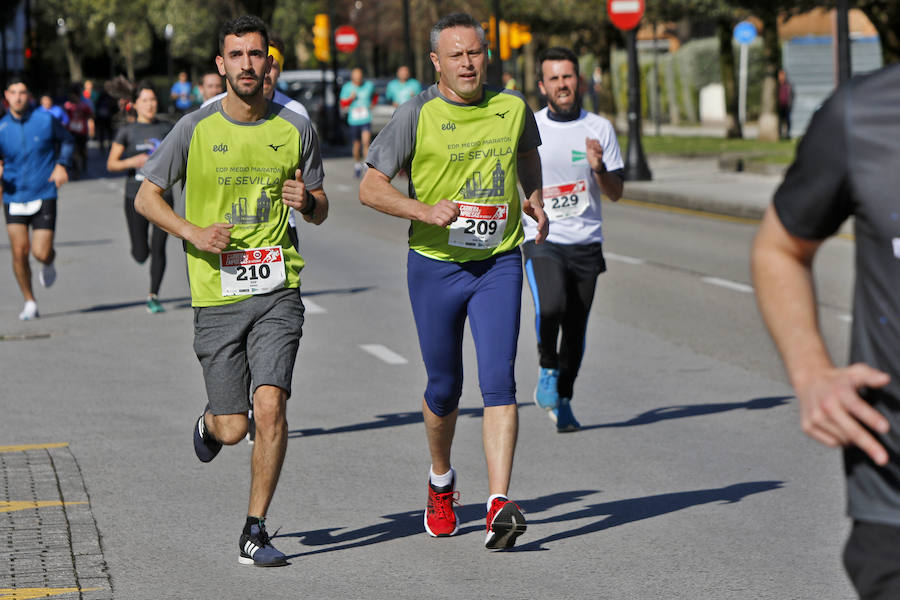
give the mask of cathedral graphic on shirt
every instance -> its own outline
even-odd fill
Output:
[[[242,197],[236,202],[232,204],[231,212],[225,216],[227,222],[233,225],[252,224],[266,223],[269,219],[271,204],[271,200],[266,194],[263,189],[260,196],[256,202],[256,211],[254,215],[249,213],[247,198]]]
[[[500,160],[497,160],[496,166],[491,174],[491,187],[483,187],[482,175],[480,172],[476,172],[469,176],[459,193],[467,200],[492,197],[503,197],[505,190],[505,172],[502,168]]]

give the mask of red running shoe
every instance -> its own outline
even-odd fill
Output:
[[[518,536],[524,533],[527,527],[525,519],[520,509],[514,502],[502,497],[498,497],[493,500],[487,515],[487,534],[485,542],[485,548],[493,550],[505,549],[513,547]]]
[[[450,485],[436,488],[428,481],[428,501],[424,516],[424,523],[426,531],[431,537],[443,537],[455,535],[458,530],[458,523],[453,504],[458,504],[459,492],[454,491],[455,483],[455,475]]]

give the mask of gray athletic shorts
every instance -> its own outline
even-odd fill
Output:
[[[194,349],[202,367],[210,409],[215,415],[246,413],[250,407],[249,399],[251,380],[254,386],[269,385],[281,388],[290,396],[292,375],[304,321],[304,308],[298,288],[288,288],[267,294],[254,296],[231,305],[194,308]]]

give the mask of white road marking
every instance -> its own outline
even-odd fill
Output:
[[[854,320],[850,314],[843,314],[838,316],[838,319],[844,322],[850,323]]]
[[[408,360],[384,346],[380,344],[362,344],[359,347],[366,352],[372,355],[386,363],[394,365],[407,364]]]
[[[749,285],[725,279],[710,277],[703,277],[702,281],[709,284],[744,293],[752,294],[754,291],[753,287]]]
[[[305,307],[305,314],[322,314],[327,312],[326,309],[319,305],[313,301],[303,297],[303,303]]]
[[[604,253],[605,258],[613,261],[618,262],[635,265],[641,265],[647,262],[643,259],[628,256],[620,255],[613,253]]]

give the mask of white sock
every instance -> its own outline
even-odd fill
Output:
[[[490,510],[493,500],[497,498],[501,498],[505,500],[509,500],[507,496],[503,494],[492,494],[488,499],[486,505],[488,511]]]
[[[453,483],[455,472],[452,467],[444,475],[439,475],[434,472],[433,468],[430,469],[430,482],[435,487],[443,487],[451,485]]]

